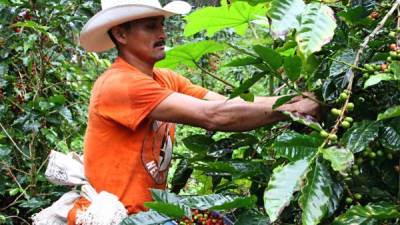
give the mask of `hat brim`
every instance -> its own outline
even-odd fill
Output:
[[[123,5],[110,8],[101,11],[94,15],[84,26],[80,34],[80,45],[88,51],[95,52],[102,52],[115,47],[108,34],[108,30],[117,25],[133,20],[157,16],[162,16],[167,17],[178,14],[185,14],[190,13],[191,7],[188,3],[181,1],[173,1],[166,5],[162,8],[158,8],[145,5],[133,4]]]

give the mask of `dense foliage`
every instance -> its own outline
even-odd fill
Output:
[[[167,58],[156,65],[180,71],[202,85],[230,96],[252,101],[255,95],[286,95],[276,103],[275,108],[306,91],[313,91],[324,108],[320,121],[300,115],[288,114],[288,121],[244,133],[217,133],[185,128],[179,132],[191,135],[178,139],[175,170],[171,177],[170,192],[153,190],[154,201],[145,205],[155,210],[126,219],[123,224],[150,224],[184,216],[191,217],[192,209],[222,211],[239,224],[398,224],[400,220],[400,83],[399,20],[399,1],[353,0],[349,1],[257,0],[221,1],[221,6],[197,9],[185,18],[186,22],[171,20],[167,27],[184,27],[184,35],[172,33],[170,43],[184,43],[168,51]],[[0,159],[1,163],[0,186],[0,224],[30,224],[29,216],[58,198],[66,189],[48,184],[43,175],[47,157],[50,149],[81,152],[86,120],[86,108],[93,80],[109,65],[112,54],[97,55],[85,52],[77,46],[77,36],[81,27],[99,8],[98,1],[46,1],[0,0],[0,113]]]

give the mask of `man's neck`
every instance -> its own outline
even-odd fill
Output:
[[[125,54],[121,53],[123,54],[118,55],[122,58],[128,63],[133,66],[139,70],[143,73],[152,77],[153,75],[153,73],[154,63],[145,62],[134,55],[130,54]]]

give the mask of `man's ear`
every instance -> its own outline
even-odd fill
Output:
[[[116,26],[111,29],[111,32],[115,39],[118,43],[126,45],[125,44],[127,43],[127,39],[126,30],[124,29],[120,26]]]

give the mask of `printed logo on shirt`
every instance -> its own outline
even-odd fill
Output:
[[[173,127],[170,123],[155,121],[152,126],[152,130],[147,137],[145,137],[142,148],[141,156],[143,165],[149,174],[153,179],[155,183],[160,184],[164,184],[166,181],[168,169],[172,158],[172,152],[173,146],[171,136],[171,134]]]

